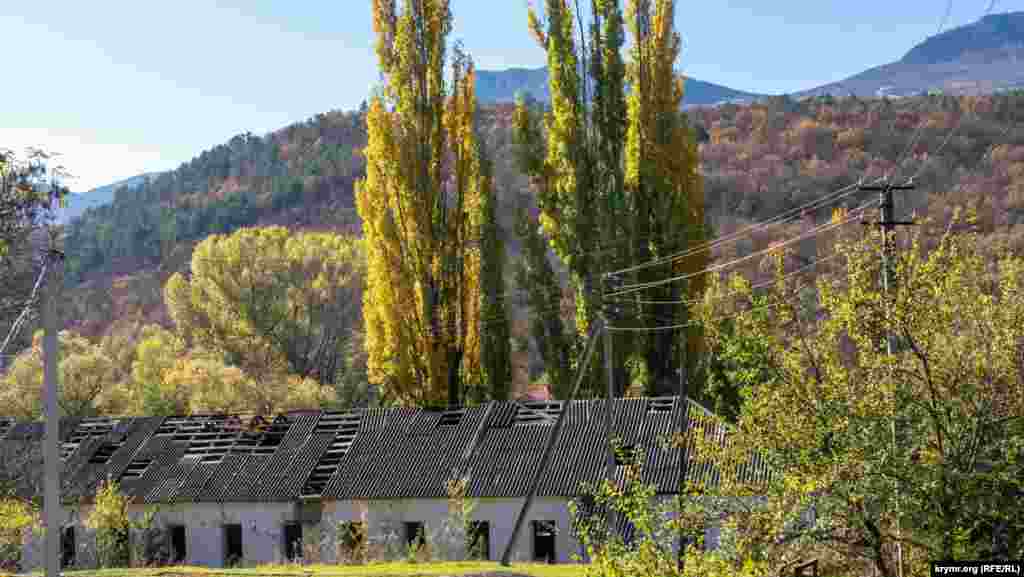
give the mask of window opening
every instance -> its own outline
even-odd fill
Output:
[[[225,554],[224,557],[225,566],[232,567],[240,564],[243,558],[242,535],[242,526],[239,524],[224,525]]]
[[[556,563],[556,547],[555,538],[557,531],[556,523],[553,521],[533,521],[533,552],[534,561],[539,562]]]
[[[75,560],[76,547],[75,538],[75,526],[65,526],[62,532],[61,539],[61,569],[73,567]]]
[[[471,559],[484,560],[490,560],[490,529],[489,522],[485,521],[472,521],[469,528],[468,543],[468,556]]]
[[[405,536],[407,545],[411,547],[419,547],[423,545],[425,541],[424,524],[423,522],[405,522]]]
[[[302,534],[302,526],[298,523],[289,523],[284,525],[283,535],[285,559],[293,563],[303,557]]]
[[[0,417],[0,439],[3,439],[14,427],[14,419],[4,417]]]
[[[170,561],[173,563],[181,563],[186,560],[187,554],[186,527],[182,525],[170,526]]]

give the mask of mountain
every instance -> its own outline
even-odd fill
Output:
[[[936,91],[958,95],[988,94],[1014,89],[1024,88],[1024,11],[987,16],[973,23],[940,33],[911,48],[900,60],[866,70],[844,80],[793,94],[798,97],[816,96],[830,94],[835,96],[853,94],[860,96],[907,96]]]
[[[125,187],[132,189],[139,187],[159,173],[145,173],[96,188],[84,193],[72,192],[67,199],[67,206],[58,211],[57,222],[62,223],[67,223],[78,217],[88,209],[110,203],[114,200],[115,190]]]
[[[545,103],[549,100],[548,85],[548,78],[546,66],[534,69],[514,68],[497,71],[477,70],[477,98],[481,104],[493,104],[514,102],[517,92],[523,92]],[[737,90],[716,84],[687,77],[685,83],[684,106],[709,105],[732,101],[753,101],[767,96]]]

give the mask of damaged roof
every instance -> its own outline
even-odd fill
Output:
[[[310,499],[337,500],[419,498],[446,498],[448,480],[469,477],[468,497],[524,497],[539,466],[542,452],[561,410],[566,409],[565,420],[539,484],[537,496],[576,496],[581,484],[601,481],[606,469],[605,412],[607,403],[601,400],[579,400],[566,404],[560,401],[494,402],[452,411],[405,408],[376,408],[347,411],[301,411],[268,418],[233,415],[191,415],[168,417],[66,419],[61,422],[61,463],[62,497],[65,502],[89,501],[103,479],[118,480],[124,493],[135,503],[282,502]],[[642,462],[641,479],[665,495],[677,492],[682,450],[666,447],[666,440],[684,424],[711,414],[692,400],[682,404],[677,397],[615,399],[612,404],[612,433],[624,446],[638,450]],[[40,444],[43,423],[18,423],[0,419],[0,446],[16,447]],[[691,461],[686,480],[714,484],[719,480],[714,469]],[[765,480],[769,473],[762,459],[753,459],[742,475],[748,480]],[[624,466],[616,466],[616,479],[623,482]],[[37,457],[31,466],[43,466]]]

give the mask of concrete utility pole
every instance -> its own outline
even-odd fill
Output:
[[[893,185],[886,183],[879,186],[860,186],[859,191],[875,191],[880,193],[880,221],[876,223],[865,223],[863,224],[882,226],[884,235],[881,259],[881,271],[883,291],[887,297],[893,294],[895,286],[895,241],[894,232],[895,226],[915,225],[913,221],[893,221],[894,211],[893,191],[913,190],[915,186],[911,184],[901,185]],[[903,559],[901,537],[901,528],[899,504],[899,494],[897,489],[897,577],[903,577]],[[887,355],[894,355],[896,350],[896,335],[890,331],[887,336],[886,343]],[[894,415],[891,429],[893,450],[896,451],[896,419]]]
[[[59,406],[57,400],[57,349],[58,345],[56,304],[60,280],[60,268],[63,264],[63,254],[56,247],[51,237],[44,264],[48,278],[44,279],[45,286],[43,310],[44,339],[45,423],[44,463],[44,513],[46,530],[45,539],[45,577],[58,577],[60,572],[61,542],[59,480],[58,454],[59,432]]]
[[[615,464],[615,457],[612,442],[612,413],[615,391],[613,353],[613,332],[605,329],[604,340],[605,363],[607,374],[607,401],[605,409],[604,422],[605,432],[608,451],[606,466],[606,477],[610,482],[614,482]],[[611,326],[610,322],[619,320],[619,307],[605,297],[602,309],[603,322],[606,327]],[[605,278],[607,290],[606,295],[616,293],[619,287],[619,278],[612,275],[606,275]]]
[[[557,440],[570,405],[574,398],[584,375],[591,360],[597,339],[605,328],[599,320],[591,329],[581,363],[577,369],[577,378],[568,399],[563,400],[562,408],[545,445],[538,468],[532,480],[522,508],[516,520],[513,530],[500,561],[501,565],[507,567],[510,563],[511,554],[525,520],[531,507],[543,473],[547,467],[553,447]]]

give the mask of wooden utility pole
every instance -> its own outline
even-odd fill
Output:
[[[576,381],[568,399],[564,400],[562,408],[545,445],[538,468],[531,482],[530,487],[522,508],[516,520],[512,534],[502,556],[501,561],[502,566],[509,566],[511,554],[519,533],[531,507],[543,473],[548,465],[553,447],[558,437],[569,407],[575,396],[583,377],[587,371],[597,339],[606,329],[599,320],[592,328],[577,373]]]
[[[60,572],[61,542],[60,509],[58,452],[59,434],[59,413],[57,379],[57,349],[58,345],[56,303],[61,278],[59,274],[63,261],[63,254],[56,248],[52,234],[46,255],[44,265],[48,276],[45,280],[43,309],[44,339],[45,425],[44,462],[44,514],[46,530],[45,537],[45,577],[58,577]]]
[[[880,193],[880,222],[865,224],[881,226],[883,230],[883,248],[881,254],[881,279],[883,292],[886,296],[887,306],[894,294],[895,282],[895,226],[915,225],[914,221],[893,221],[894,206],[893,191],[913,190],[915,186],[911,184],[901,185],[893,185],[886,182],[879,186],[860,186],[859,191],[874,191]],[[901,528],[898,484],[897,486],[897,516],[896,520],[897,542],[897,577],[903,577],[903,561],[901,537]],[[896,351],[896,335],[889,330],[886,341],[886,350],[888,355],[893,356]],[[891,424],[892,444],[895,453],[897,444],[896,427],[896,417],[895,414]]]

